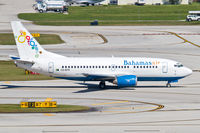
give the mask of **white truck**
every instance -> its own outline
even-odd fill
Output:
[[[63,13],[65,11],[67,11],[67,5],[65,1],[63,0],[38,0],[36,1],[37,3],[33,5],[33,8],[39,12],[41,13],[51,11]]]
[[[189,15],[187,15],[186,20],[187,21],[200,21],[200,11],[189,11]]]

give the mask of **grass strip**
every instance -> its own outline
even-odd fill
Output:
[[[65,42],[59,37],[61,36],[54,34],[40,34],[40,37],[35,37],[35,38],[41,45],[50,44],[60,44]],[[0,45],[16,45],[13,34],[11,33],[0,33]]]
[[[39,74],[41,75],[27,75],[25,74],[25,70],[20,68],[16,67],[13,61],[0,61],[0,81],[21,81],[36,80],[47,80],[54,79],[54,78],[43,75]]]
[[[99,20],[101,26],[102,25],[155,25],[154,21],[159,25],[189,25],[200,24],[200,22],[193,23],[189,22],[183,22],[179,20],[185,20],[188,13],[188,11],[195,10],[200,10],[200,4],[193,4],[189,5],[159,5],[161,6],[155,5],[136,6],[134,5],[116,6],[112,5],[104,6],[99,6],[77,7],[69,7],[69,15],[57,13],[21,13],[17,15],[21,19],[32,21],[36,24],[43,25],[57,25],[55,26],[62,25],[90,25],[90,21],[91,22],[95,20]],[[173,21],[169,23],[165,21]]]
[[[53,113],[70,112],[76,112],[83,111],[87,111],[91,108],[85,106],[69,105],[59,105],[55,108],[21,108],[19,104],[0,104],[0,113]]]

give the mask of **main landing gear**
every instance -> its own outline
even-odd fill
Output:
[[[99,86],[99,88],[104,89],[105,89],[106,86],[105,81],[100,81]]]
[[[171,83],[169,81],[166,85],[166,87],[170,88],[171,87]]]

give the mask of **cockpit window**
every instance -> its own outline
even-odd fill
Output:
[[[176,63],[174,66],[174,67],[178,67],[179,68],[184,66],[180,63]]]

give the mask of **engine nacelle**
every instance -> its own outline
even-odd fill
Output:
[[[116,77],[116,78],[113,82],[113,83],[118,85],[120,87],[130,87],[138,85],[137,84],[137,77],[134,75],[123,75],[125,76],[120,76]]]

